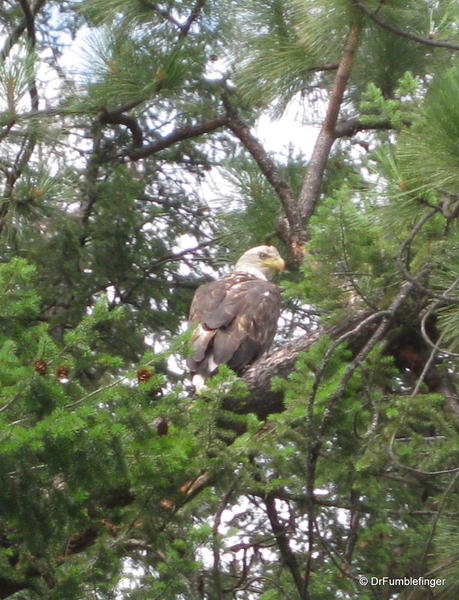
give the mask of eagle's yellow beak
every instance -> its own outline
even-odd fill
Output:
[[[280,272],[284,271],[285,267],[285,261],[280,257],[276,257],[272,258],[268,258],[263,260],[263,264],[267,266]]]

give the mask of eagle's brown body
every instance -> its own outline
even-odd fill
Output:
[[[280,294],[277,286],[266,279],[261,272],[257,277],[257,272],[236,271],[217,280],[203,285],[196,291],[191,307],[189,319],[191,323],[197,324],[192,340],[193,354],[186,360],[196,389],[202,386],[205,379],[214,374],[220,364],[226,364],[239,374],[269,349],[274,337],[280,312]]]

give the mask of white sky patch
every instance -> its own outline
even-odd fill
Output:
[[[85,25],[78,29],[74,40],[69,34],[63,33],[63,38],[67,46],[59,60],[60,65],[70,74],[73,75],[81,71],[82,67],[85,63],[86,48],[88,47],[88,42],[91,29]]]
[[[121,578],[115,590],[116,597],[120,600],[124,597],[124,594],[138,588],[140,578],[145,575],[145,569],[143,565],[139,564],[139,562],[129,558],[124,561],[124,570],[125,576]]]
[[[303,123],[300,115],[301,107],[299,102],[293,101],[287,108],[281,118],[273,120],[267,113],[262,114],[258,120],[255,129],[255,134],[266,150],[274,153],[281,158],[292,152],[297,153],[301,152],[308,160],[310,157],[319,131],[319,127]]]
[[[172,355],[167,358],[167,367],[169,371],[179,376],[183,375],[184,371],[185,361],[174,355]]]

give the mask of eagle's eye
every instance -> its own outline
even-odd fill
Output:
[[[259,258],[264,259],[268,258],[268,254],[264,252],[260,252],[259,254]]]

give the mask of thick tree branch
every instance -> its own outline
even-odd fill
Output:
[[[277,167],[257,138],[252,134],[248,125],[241,120],[231,105],[227,97],[223,96],[223,101],[228,117],[228,126],[234,134],[240,141],[256,162],[261,171],[276,193],[283,207],[288,224],[288,228],[290,232],[290,239],[285,241],[290,246],[294,240],[295,234],[299,232],[299,224],[296,215],[296,203],[292,193],[288,185],[284,180]]]
[[[387,310],[372,314],[367,311],[350,314],[347,319],[325,330],[319,328],[292,341],[257,361],[246,370],[242,376],[250,391],[250,396],[243,401],[230,399],[225,400],[223,408],[240,413],[254,412],[261,418],[284,409],[282,397],[282,393],[272,389],[271,381],[274,376],[285,378],[291,372],[300,353],[307,351],[324,333],[338,344],[345,340],[352,349],[354,357],[343,375],[343,380],[337,390],[330,398],[323,415],[323,420],[319,429],[321,435],[327,426],[333,406],[337,402],[352,374],[365,359],[371,350],[386,334],[394,317],[407,298],[417,287],[411,282],[405,282]],[[454,393],[449,389],[449,398],[453,399]]]
[[[255,412],[260,418],[264,418],[271,413],[280,412],[284,409],[282,393],[271,389],[271,381],[274,376],[285,378],[291,372],[300,353],[308,350],[324,333],[322,329],[318,329],[286,344],[277,350],[259,360],[248,368],[242,376],[250,391],[250,398],[243,401],[226,400],[224,404],[226,409],[241,413]],[[351,334],[349,340],[352,345],[359,348],[364,344],[368,337],[368,332],[375,328],[373,323],[367,321],[369,313],[353,313],[347,319],[336,325],[327,329],[325,334],[335,340],[347,333]]]
[[[84,227],[88,224],[94,206],[97,200],[97,184],[100,167],[102,162],[101,131],[100,125],[96,121],[92,128],[92,137],[93,143],[92,152],[87,163],[84,194],[84,198],[82,201],[82,216],[81,221]],[[87,239],[87,235],[85,232],[80,238],[80,244],[83,248]]]
[[[353,66],[354,54],[358,46],[360,34],[360,26],[356,24],[350,30],[335,78],[328,105],[326,115],[313,150],[307,169],[299,199],[298,206],[299,215],[302,221],[302,227],[305,228],[314,211],[319,195],[325,169],[336,135],[335,128],[346,88]]]
[[[35,29],[34,16],[29,4],[27,0],[19,0],[19,4],[20,4],[24,14],[25,20],[25,24],[28,36],[33,47],[36,42]]]
[[[352,0],[354,5],[371,20],[379,26],[401,37],[429,46],[447,48],[453,50],[459,50],[459,45],[450,43],[450,42],[439,40],[435,40],[428,38],[424,38],[400,29],[392,24],[383,21],[378,17],[376,12],[370,10],[366,7],[358,0]]]

